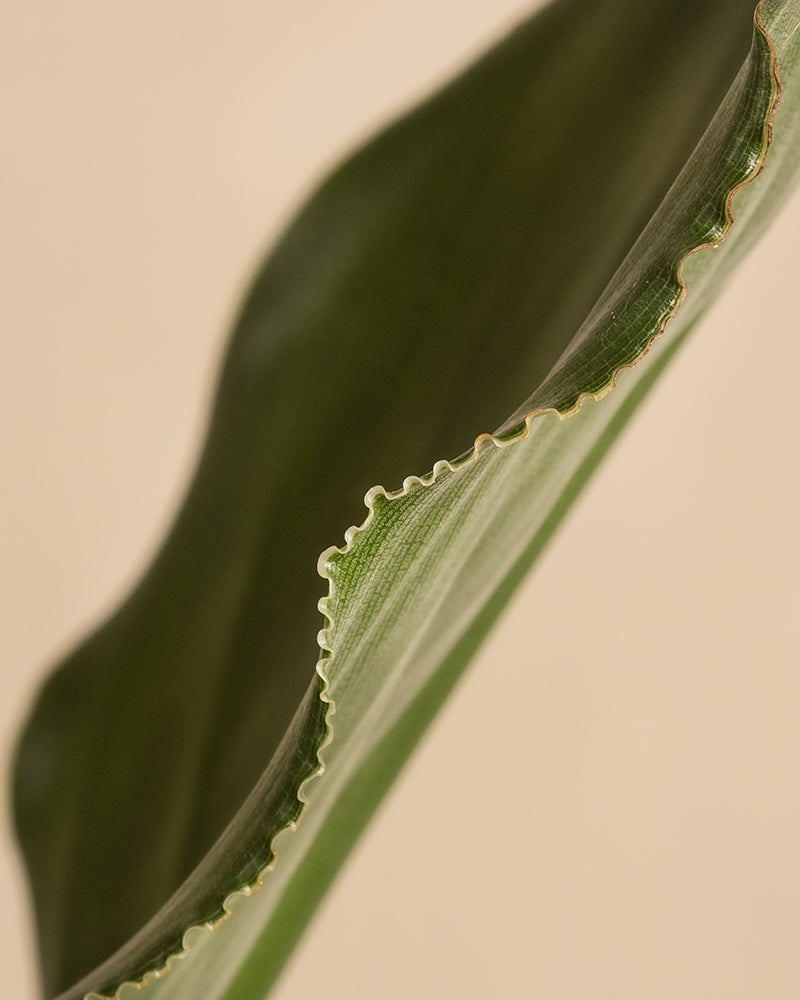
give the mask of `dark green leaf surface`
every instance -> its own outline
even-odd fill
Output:
[[[378,480],[395,487],[404,475],[461,452],[475,435],[497,425],[539,384],[532,398],[502,426],[507,449],[488,442],[457,468],[438,464],[434,490],[416,483],[393,500],[374,494],[370,526],[324,564],[335,585],[326,643],[337,651],[327,678],[337,709],[325,776],[308,786],[313,805],[264,888],[247,901],[249,931],[230,944],[236,913],[166,976],[147,987],[171,996],[260,996],[367,816],[506,598],[670,351],[627,389],[563,422],[552,413],[528,427],[527,416],[544,406],[572,411],[582,393],[604,394],[618,369],[640,357],[683,295],[676,268],[691,248],[718,239],[728,222],[729,197],[760,165],[773,90],[770,50],[758,32],[753,55],[684,177],[606,293],[603,289],[691,151],[741,63],[751,31],[751,3],[646,4],[608,0],[592,5],[562,2],[520,29],[455,84],[378,139],[332,176],[290,229],[253,287],[227,357],[205,451],[184,510],[153,569],[118,614],[70,658],[45,688],[20,749],[16,791],[18,823],[34,884],[48,993],[59,992],[118,947],[182,884],[246,798],[246,804],[199,868],[139,938],[69,996],[139,978],[181,947],[185,928],[218,917],[230,891],[251,884],[272,858],[274,833],[298,815],[297,787],[315,768],[326,721],[315,664],[316,555],[358,517],[360,494]],[[213,984],[201,956],[218,948]]]

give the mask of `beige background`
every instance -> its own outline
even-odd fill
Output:
[[[795,198],[591,485],[356,852],[275,994],[281,1000],[325,992],[330,997],[495,996],[606,1000],[798,997],[800,878],[798,604],[797,321],[791,312],[797,272],[800,199]],[[6,757],[37,678],[50,660],[124,592],[152,552],[180,495],[198,438],[223,331],[259,250],[331,158],[462,60],[528,6],[511,0],[432,4],[427,0],[190,3],[18,2],[3,6],[0,43],[2,271],[0,381],[2,472],[2,745]],[[35,995],[26,906],[10,838],[3,832],[2,995],[25,998]]]

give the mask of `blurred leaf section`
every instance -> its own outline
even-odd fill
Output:
[[[502,423],[539,386],[578,330],[698,141],[745,56],[752,31],[752,0],[561,2],[521,26],[455,82],[375,139],[332,174],[290,227],[253,283],[226,357],[205,447],[183,509],[152,568],[119,611],[60,667],[43,689],[19,748],[15,786],[17,823],[33,886],[47,994],[62,991],[123,945],[166,903],[163,912],[90,982],[104,986],[140,976],[180,948],[185,927],[216,918],[229,891],[247,884],[271,858],[273,836],[297,814],[297,788],[313,769],[326,728],[315,675],[319,552],[360,516],[360,497],[378,481],[396,487],[406,475],[462,452],[475,436]],[[488,592],[477,588],[472,600],[461,600],[433,646],[458,667],[486,627],[463,619],[467,608],[481,620]],[[407,751],[398,745],[345,834],[340,832],[308,898],[316,898]],[[550,529],[599,453],[596,441],[546,486]],[[596,388],[594,361],[614,365],[615,328],[607,327],[574,371],[574,388]],[[386,595],[404,575],[401,557],[422,557],[412,532],[403,547],[383,554]],[[387,615],[359,599],[340,620],[375,635],[366,615]],[[286,919],[278,958],[307,917],[305,903]],[[360,669],[378,656],[370,641],[369,653],[348,652]],[[667,265],[674,268],[676,247],[658,245]],[[545,460],[536,476],[546,485],[550,467]],[[375,697],[391,699],[399,679]]]

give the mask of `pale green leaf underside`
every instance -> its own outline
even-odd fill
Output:
[[[191,929],[165,971],[121,988],[121,996],[182,1000],[197,997],[255,1000],[266,992],[340,862],[484,635],[585,481],[651,384],[670,359],[731,267],[759,233],[793,175],[798,128],[796,27],[800,22],[800,0],[762,4],[765,35],[757,28],[751,55],[680,177],[551,374],[493,437],[483,435],[461,460],[438,463],[429,477],[408,479],[400,492],[370,491],[366,523],[348,532],[346,547],[326,551],[319,565],[331,588],[321,607],[329,622],[320,639],[324,652],[319,667],[333,735],[320,751],[325,773],[303,784],[300,797],[307,802],[300,827],[277,835],[277,860],[256,892],[241,891],[228,896],[224,920]],[[163,967],[162,923],[175,917],[157,916],[135,945],[62,996],[76,998],[92,990],[113,991],[123,979],[139,979],[151,947],[151,966]],[[294,788],[314,764],[325,712],[313,685],[282,748],[284,757],[296,757]],[[247,818],[260,815],[270,772],[204,864],[212,867],[242,848]],[[775,95],[773,43],[782,90],[765,172],[749,185],[763,165]],[[666,332],[643,363],[639,363],[668,322]],[[290,789],[287,819],[293,818],[294,789]]]

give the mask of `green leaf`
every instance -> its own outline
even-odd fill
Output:
[[[70,658],[43,691],[19,752],[15,801],[21,838],[33,880],[48,993],[60,991],[121,945],[121,951],[64,996],[139,979],[185,947],[168,976],[149,977],[145,995],[261,997],[377,802],[562,514],[725,275],[760,229],[794,169],[797,2],[765,4],[765,28],[774,38],[784,90],[767,172],[734,199],[735,228],[720,249],[693,250],[724,236],[730,222],[731,195],[761,168],[775,92],[769,40],[757,29],[750,58],[722,100],[745,51],[751,3],[639,4],[614,0],[589,6],[563,1],[524,26],[444,92],[371,143],[327,181],[285,236],[251,290],[225,363],[210,432],[191,493],[166,546],[142,584],[109,623]],[[332,583],[317,679],[312,668],[318,552],[358,516],[357,496],[376,481],[397,484],[408,472],[435,469],[403,489],[369,493],[370,516],[320,567]],[[299,787],[315,770],[326,731],[326,700],[335,701],[324,775],[302,786],[303,824],[278,838],[279,861],[257,892],[230,893],[251,886],[274,860],[274,836],[300,815]],[[636,363],[681,305],[667,336],[607,397],[622,367]],[[476,435],[503,422],[458,461],[441,462]],[[129,944],[124,943],[163,903],[167,904]],[[688,166],[661,201],[683,161]]]

